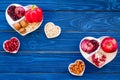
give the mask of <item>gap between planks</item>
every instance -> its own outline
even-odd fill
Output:
[[[60,53],[58,54],[62,53],[60,54],[69,53],[76,53],[77,54],[81,52],[79,51],[19,51],[18,54],[23,53],[28,53],[26,54],[33,53],[38,53],[51,54],[49,53],[53,54],[51,53],[55,54]],[[0,51],[0,53],[7,53],[4,51]],[[120,54],[120,52],[117,53]]]
[[[62,30],[62,33],[87,33],[85,32],[90,33],[99,33],[97,32],[102,33],[115,32],[120,32],[120,30],[114,30],[110,31],[112,30],[108,31],[104,30],[100,31],[94,30],[83,31],[73,30],[67,30],[69,31],[65,30]],[[0,30],[0,32],[17,32],[14,30]],[[37,30],[33,32],[38,32],[43,33],[45,31],[43,30]]]
[[[120,12],[120,10],[43,10],[43,12]],[[0,12],[5,12],[5,10],[0,10]]]
[[[6,73],[2,72],[1,74],[68,74],[68,72],[59,72],[61,73],[57,72],[58,73],[54,72],[11,72],[13,73],[9,72],[11,73],[7,72],[9,73],[5,72]],[[94,72],[90,73],[92,72],[87,72],[87,74],[120,74],[120,72]]]

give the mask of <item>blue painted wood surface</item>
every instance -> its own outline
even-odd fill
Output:
[[[119,47],[118,54],[114,60],[102,68],[100,69],[97,68],[83,58],[79,51],[79,43],[82,38],[88,36],[92,36],[98,38],[105,35],[115,37],[118,42],[119,45],[120,43],[120,1],[118,0],[4,0],[2,1],[0,0],[0,54],[0,80],[120,80],[120,44]],[[24,6],[30,4],[35,4],[42,8],[44,12],[44,20],[42,25],[39,29],[32,33],[24,37],[21,36],[10,27],[6,21],[5,16],[5,10],[10,3],[18,3],[24,5]],[[3,41],[13,36],[17,37],[20,39],[21,45],[20,49],[18,53],[18,54],[13,55],[5,53],[5,52],[2,47]],[[81,77],[77,77],[73,76],[69,73],[67,68],[69,64],[75,61],[77,59],[81,59],[85,62],[86,66],[85,74]],[[44,25],[50,21],[51,21],[58,25],[62,28],[62,32],[60,36],[58,38],[52,39],[47,39],[44,32]]]

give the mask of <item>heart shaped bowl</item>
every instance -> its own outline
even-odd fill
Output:
[[[15,37],[11,37],[9,40],[5,40],[3,43],[3,48],[6,52],[15,54],[16,53],[17,53],[20,47],[20,43],[19,39]],[[7,50],[6,47],[10,49],[10,48],[14,48],[16,45],[17,45],[17,46],[16,50],[12,51]],[[12,42],[11,40],[12,38]],[[14,42],[13,43],[13,41],[14,41]],[[17,40],[17,43],[16,42]],[[9,42],[10,42],[10,43],[9,44]]]
[[[69,72],[73,75],[78,76],[82,76],[85,70],[85,63],[81,60],[77,59],[79,60],[77,60],[73,63],[69,64],[68,69]]]
[[[97,39],[93,37],[86,37],[82,39],[79,45],[80,47],[79,46],[80,50],[80,51],[83,57],[88,61],[98,68],[101,68],[113,60],[117,54],[118,50],[118,47],[117,50],[111,53],[104,52],[101,47],[102,41],[106,38],[110,36],[103,36]],[[81,42],[86,39],[91,40],[95,39],[94,40],[98,41],[99,45],[99,46],[96,50],[91,53],[89,53],[89,54],[81,49]]]
[[[44,31],[46,35],[46,37],[50,39],[51,38],[55,38],[59,36],[61,32],[61,28],[53,23],[54,22],[49,22],[45,25],[44,30]]]
[[[21,35],[24,36],[38,29],[41,25],[43,21],[43,18],[41,22],[35,23],[37,22],[32,23],[28,23],[25,18],[25,15],[19,19],[15,21],[8,15],[8,11],[7,13],[9,7],[12,6],[19,6],[25,9],[25,11],[29,10],[32,6],[32,5],[23,6],[19,4],[10,4],[7,8],[5,13],[6,19],[9,25],[16,31]],[[23,31],[23,27],[21,30],[17,30],[16,25],[18,26],[19,25],[23,25],[25,23],[28,25],[26,26],[25,26],[24,30],[25,32],[24,33],[20,31]],[[37,6],[36,5],[36,7],[37,7]],[[23,21],[24,21],[24,22],[23,23]]]

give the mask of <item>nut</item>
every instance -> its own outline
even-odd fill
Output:
[[[21,26],[18,22],[13,25],[16,30],[18,30],[22,27]]]
[[[75,63],[70,64],[69,67],[69,72],[74,75],[79,76],[81,76],[83,74],[85,67],[85,65],[83,61],[81,60],[76,60]]]
[[[26,32],[25,28],[20,28],[19,32],[22,34],[26,33]]]
[[[24,19],[20,21],[20,25],[24,28],[28,26],[28,24],[26,20]]]

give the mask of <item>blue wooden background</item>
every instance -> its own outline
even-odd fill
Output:
[[[120,44],[119,46],[119,50],[117,55],[115,59],[111,62],[102,68],[98,69],[90,63],[83,58],[79,51],[79,43],[82,38],[88,36],[92,36],[97,38],[105,35],[115,37],[119,44],[120,42],[120,0],[0,0],[0,80],[120,80]],[[14,3],[22,4],[23,6],[31,4],[35,4],[43,9],[44,15],[44,20],[42,25],[39,29],[32,33],[31,33],[24,37],[21,36],[10,27],[7,22],[5,18],[5,10],[9,4],[11,4]],[[2,47],[3,41],[12,37],[14,36],[20,38],[21,45],[20,49],[18,53],[18,54],[13,55],[5,53],[5,52]],[[85,74],[81,77],[77,77],[73,76],[69,73],[67,68],[69,64],[75,61],[77,59],[81,59],[85,62],[86,66]],[[44,25],[50,21],[54,22],[57,25],[61,26],[62,30],[62,31],[61,35],[57,38],[53,39],[47,39],[44,32]]]

